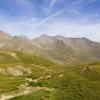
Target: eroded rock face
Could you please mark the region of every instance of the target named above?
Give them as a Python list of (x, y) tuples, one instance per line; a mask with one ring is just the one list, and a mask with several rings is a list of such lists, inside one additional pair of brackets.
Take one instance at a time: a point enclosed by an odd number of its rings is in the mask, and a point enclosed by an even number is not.
[(17, 76), (21, 76), (28, 73), (29, 75), (31, 72), (31, 70), (27, 68), (25, 68), (22, 66), (14, 66), (14, 67), (0, 68), (0, 73), (3, 74), (7, 74)]
[[(98, 61), (99, 61), (100, 57), (100, 43), (98, 43), (94, 41), (92, 41), (84, 37), (80, 38), (76, 38), (68, 37), (69, 38), (62, 36), (59, 35), (55, 36), (49, 36), (45, 34), (44, 34), (39, 37), (32, 39), (28, 39), (27, 37), (21, 36), (12, 36), (7, 33), (0, 31), (0, 50), (3, 51), (18, 51), (22, 52), (31, 53), (38, 56), (43, 56), (47, 59), (57, 63), (63, 64), (84, 63), (82, 62), (87, 63), (89, 61), (93, 62)], [(7, 52), (7, 54), (16, 60), (20, 60), (14, 52)], [(0, 58), (0, 59), (4, 59), (2, 58)]]
[(1, 68), (0, 69), (0, 73), (5, 74), (5, 69)]
[(15, 67), (9, 67), (11, 68), (7, 68), (7, 70), (6, 70), (8, 74), (15, 75), (13, 76), (18, 76), (23, 75), (23, 71), (22, 71), (19, 69)]

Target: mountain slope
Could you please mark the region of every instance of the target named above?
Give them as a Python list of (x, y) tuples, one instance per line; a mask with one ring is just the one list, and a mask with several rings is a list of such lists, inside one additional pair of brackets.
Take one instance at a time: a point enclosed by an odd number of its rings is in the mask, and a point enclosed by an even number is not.
[(4, 32), (0, 31), (0, 48), (3, 48), (5, 44), (9, 43), (7, 42), (13, 37), (8, 34)]
[(86, 38), (68, 38), (61, 36), (49, 36), (44, 34), (37, 38), (33, 39), (32, 40), (25, 37), (17, 36), (11, 36), (6, 33), (0, 32), (0, 34), (2, 37), (0, 41), (0, 48), (1, 50), (12, 51), (19, 51), (33, 54), (37, 56), (39, 56), (52, 61), (57, 63), (64, 64), (73, 64), (89, 62), (96, 61), (100, 60), (100, 43), (95, 42), (90, 40)]
[(100, 43), (97, 43), (90, 40), (86, 38), (68, 38), (61, 36), (51, 36), (44, 35), (40, 36), (40, 38), (37, 38), (32, 41), (35, 41), (42, 49), (43, 47), (45, 52), (44, 55), (45, 55), (50, 58), (50, 59), (58, 62), (69, 63), (78, 63), (86, 61), (89, 61), (100, 60)]
[[(10, 36), (12, 38), (8, 39), (9, 35), (5, 40), (8, 42), (4, 41), (5, 45), (1, 47), (0, 54), (0, 100), (34, 100), (86, 100), (100, 100), (100, 63), (98, 62), (92, 63), (95, 61), (99, 60), (99, 48), (100, 44), (89, 40), (85, 38), (76, 38), (78, 39), (61, 37), (55, 36), (53, 37), (51, 36), (44, 35), (40, 37), (32, 40), (31, 40), (24, 37), (14, 37)], [(87, 62), (89, 63), (89, 61), (94, 61), (90, 64), (85, 64), (78, 65), (80, 63)], [(57, 62), (63, 64), (70, 64), (70, 66), (68, 65), (61, 65), (53, 62)], [(77, 63), (77, 65), (72, 65), (73, 64), (74, 64)], [(49, 59), (53, 61), (51, 61), (47, 60)], [(87, 49), (82, 49), (85, 48)]]

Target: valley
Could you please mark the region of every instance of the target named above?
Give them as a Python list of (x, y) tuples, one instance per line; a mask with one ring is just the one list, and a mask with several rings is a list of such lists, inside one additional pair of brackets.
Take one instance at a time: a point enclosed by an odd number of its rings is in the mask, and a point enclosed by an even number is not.
[(100, 100), (100, 0), (0, 0), (0, 100)]
[[(0, 63), (0, 100), (99, 100), (100, 98), (99, 93), (100, 95), (100, 77), (99, 79), (100, 73), (100, 63), (98, 62), (82, 64), (74, 65), (61, 65), (50, 61), (45, 59), (30, 55), (30, 54), (19, 52), (9, 51), (11, 52), (9, 52), (4, 51), (0, 52), (0, 56), (3, 58)], [(2, 61), (4, 60), (5, 62)], [(19, 55), (20, 53), (20, 57)], [(16, 54), (16, 58), (15, 56)]]
[(86, 38), (68, 38), (61, 36), (51, 36), (43, 35), (37, 38), (33, 39), (29, 39), (25, 37), (15, 36), (10, 36), (9, 34), (5, 33), (5, 34), (1, 32), (0, 35), (0, 100), (100, 100), (100, 68), (100, 43), (95, 42), (90, 40)]

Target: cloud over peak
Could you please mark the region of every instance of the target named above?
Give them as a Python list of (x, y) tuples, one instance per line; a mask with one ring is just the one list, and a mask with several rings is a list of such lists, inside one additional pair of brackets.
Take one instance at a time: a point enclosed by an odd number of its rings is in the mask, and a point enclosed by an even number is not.
[(2, 30), (13, 34), (24, 35), (31, 37), (37, 36), (43, 33), (52, 34), (61, 34), (71, 36), (86, 36), (91, 38), (95, 40), (97, 39), (99, 42), (100, 22), (100, 1), (98, 0), (12, 0), (1, 0), (0, 3), (0, 30)]

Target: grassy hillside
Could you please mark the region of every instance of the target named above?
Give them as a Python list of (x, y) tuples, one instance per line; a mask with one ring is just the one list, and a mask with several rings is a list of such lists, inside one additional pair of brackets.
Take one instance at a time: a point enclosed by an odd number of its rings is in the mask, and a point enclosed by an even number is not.
[(18, 63), (29, 64), (33, 64), (45, 66), (51, 66), (55, 64), (55, 63), (52, 62), (41, 57), (34, 56), (33, 54), (20, 52), (16, 51), (18, 52), (14, 51), (0, 51), (0, 64), (15, 64), (13, 63), (18, 64)]
[[(15, 63), (23, 60), (25, 64), (26, 63), (32, 63), (33, 61), (42, 64), (43, 61), (39, 62), (35, 60), (36, 59), (40, 59), (40, 60), (45, 59), (51, 60), (53, 62), (65, 65), (66, 64), (72, 65), (73, 63), (78, 64), (89, 62), (98, 61), (100, 60), (100, 43), (93, 41), (90, 40), (84, 37), (82, 38), (69, 38), (57, 35), (58, 36), (49, 36), (44, 34), (39, 37), (32, 39), (28, 39), (27, 37), (23, 36), (12, 36), (4, 32), (2, 32), (0, 31), (0, 55), (3, 53), (4, 56), (5, 54), (5, 59), (4, 63), (10, 63), (8, 62)], [(7, 53), (1, 52), (1, 50), (4, 51), (17, 51), (17, 56), (21, 57), (21, 59), (20, 60), (15, 58), (14, 60), (14, 53), (16, 52), (9, 52)], [(2, 62), (3, 63), (4, 58), (0, 56), (0, 62), (1, 60)], [(25, 53), (30, 53), (34, 54), (33, 57), (30, 55)], [(13, 54), (13, 58), (12, 60), (12, 56)], [(37, 58), (36, 56), (40, 56)], [(49, 65), (51, 63), (50, 61)], [(31, 57), (32, 59), (30, 60)], [(49, 61), (44, 61), (47, 62)], [(21, 52), (25, 52), (23, 53)], [(11, 54), (8, 54), (9, 53)], [(7, 60), (8, 59), (10, 60)]]
[[(69, 67), (65, 68), (62, 69), (58, 67), (58, 69), (56, 69), (51, 73), (49, 74), (51, 74), (51, 78), (49, 79), (41, 79), (38, 83), (32, 84), (33, 83), (29, 84), (33, 86), (38, 86), (38, 85), (42, 87), (43, 86), (49, 87), (53, 87), (55, 89), (52, 91), (39, 91), (33, 92), (30, 94), (23, 96), (16, 97), (10, 100), (34, 100), (32, 99), (39, 100), (100, 100), (100, 78), (99, 80), (100, 72), (100, 65), (96, 64), (98, 65), (93, 65), (91, 69), (87, 71), (86, 72), (85, 67), (81, 66), (76, 66), (68, 68)], [(59, 70), (59, 71), (56, 70), (60, 69)]]
[(100, 75), (100, 63), (98, 62), (93, 63), (89, 64), (88, 62), (87, 64), (75, 65), (71, 66), (73, 65), (67, 66), (69, 65), (62, 66), (54, 63), (50, 61), (46, 60), (41, 57), (38, 57), (31, 54), (19, 52), (5, 51), (6, 52), (2, 52), (4, 51), (0, 52), (0, 57), (2, 58), (0, 61), (0, 99), (5, 98), (8, 100), (100, 100)]

